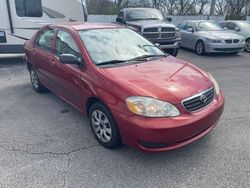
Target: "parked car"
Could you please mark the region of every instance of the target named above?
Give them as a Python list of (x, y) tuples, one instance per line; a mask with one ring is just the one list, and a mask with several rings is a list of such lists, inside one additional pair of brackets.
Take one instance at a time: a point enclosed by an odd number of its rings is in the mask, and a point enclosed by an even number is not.
[(25, 43), (25, 58), (34, 90), (38, 92), (43, 92), (48, 89), (75, 107), (83, 113), (88, 115), (93, 133), (100, 144), (108, 148), (114, 148), (119, 146), (121, 142), (142, 151), (157, 152), (175, 149), (186, 145), (204, 136), (215, 127), (223, 111), (224, 103), (224, 97), (214, 77), (208, 73), (187, 62), (178, 59), (165, 53), (152, 43), (137, 33), (128, 28), (117, 25), (107, 24), (85, 24), (69, 23), (65, 25), (49, 25), (39, 30), (32, 39)]
[(245, 40), (242, 36), (225, 31), (220, 25), (213, 21), (204, 20), (200, 20), (198, 21), (187, 21), (180, 24), (178, 26), (181, 30), (182, 37), (182, 41), (181, 45), (182, 47), (190, 49), (195, 50), (198, 55), (201, 55), (207, 53), (229, 53), (236, 54), (244, 50), (245, 46), (246, 45)]
[(167, 17), (168, 21), (166, 20), (159, 10), (151, 8), (126, 8), (121, 10), (116, 20), (117, 22), (118, 23), (123, 24), (133, 29), (148, 39), (153, 43), (158, 43), (160, 47), (166, 51), (167, 52), (174, 56), (177, 56), (181, 41), (180, 32), (178, 28), (169, 22), (172, 19)]
[(246, 42), (246, 44), (245, 51), (250, 52), (250, 22), (246, 21), (224, 21), (226, 22), (221, 22), (220, 25), (225, 29), (232, 32), (240, 35), (243, 36)]

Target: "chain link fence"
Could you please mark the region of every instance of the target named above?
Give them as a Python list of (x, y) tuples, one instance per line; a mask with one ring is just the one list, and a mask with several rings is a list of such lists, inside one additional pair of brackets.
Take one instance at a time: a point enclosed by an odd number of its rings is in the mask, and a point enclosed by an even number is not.
[[(116, 21), (116, 19), (117, 15), (89, 15), (88, 20), (88, 22), (99, 23), (112, 23)], [(188, 20), (207, 20), (208, 16), (207, 15), (203, 15), (185, 16), (179, 16), (173, 15), (175, 16), (169, 16), (167, 17), (172, 17), (172, 23), (176, 25), (177, 25), (182, 22)], [(210, 16), (210, 20), (217, 21), (215, 22), (220, 22), (225, 20), (225, 16), (221, 15), (222, 16)], [(249, 18), (250, 20), (250, 17)]]

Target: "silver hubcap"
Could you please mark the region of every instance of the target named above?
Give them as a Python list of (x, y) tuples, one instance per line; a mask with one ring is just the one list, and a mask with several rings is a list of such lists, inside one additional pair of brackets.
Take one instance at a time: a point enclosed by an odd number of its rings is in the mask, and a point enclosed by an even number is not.
[(39, 86), (38, 78), (36, 72), (33, 70), (32, 69), (30, 73), (31, 77), (31, 81), (34, 88), (37, 89)]
[(99, 110), (94, 110), (91, 117), (91, 121), (93, 129), (96, 135), (102, 142), (107, 143), (111, 140), (112, 136), (112, 131), (110, 122), (107, 117), (103, 112)]
[(246, 51), (249, 52), (250, 52), (250, 40), (247, 40), (246, 43)]
[(197, 52), (198, 54), (202, 54), (203, 52), (203, 48), (204, 48), (202, 43), (200, 41), (197, 45)]

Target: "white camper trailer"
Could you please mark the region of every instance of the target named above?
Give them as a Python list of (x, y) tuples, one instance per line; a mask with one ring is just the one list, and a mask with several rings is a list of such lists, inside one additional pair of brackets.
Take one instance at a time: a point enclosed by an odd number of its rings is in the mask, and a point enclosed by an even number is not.
[(19, 53), (23, 52), (23, 45), (26, 40), (30, 39), (37, 30), (41, 27), (45, 25), (50, 23), (69, 22), (80, 21), (82, 22), (87, 20), (87, 13), (86, 0), (0, 0), (0, 53)]

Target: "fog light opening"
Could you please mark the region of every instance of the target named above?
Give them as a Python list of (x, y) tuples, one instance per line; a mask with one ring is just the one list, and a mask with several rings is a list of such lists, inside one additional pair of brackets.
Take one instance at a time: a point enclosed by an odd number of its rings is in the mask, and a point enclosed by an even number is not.
[(146, 148), (163, 148), (168, 146), (168, 144), (162, 143), (153, 143), (144, 141), (138, 140), (138, 143), (142, 146)]

